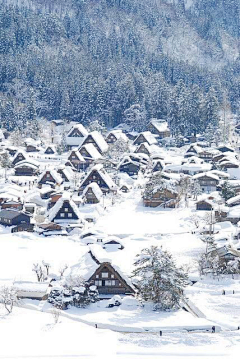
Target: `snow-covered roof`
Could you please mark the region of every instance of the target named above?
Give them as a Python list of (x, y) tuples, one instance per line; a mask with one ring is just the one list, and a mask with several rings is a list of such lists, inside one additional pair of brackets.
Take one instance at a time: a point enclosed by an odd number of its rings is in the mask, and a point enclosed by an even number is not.
[[(89, 153), (91, 159), (95, 160), (97, 159), (101, 159), (102, 157), (102, 156), (96, 148), (92, 143), (88, 143), (88, 144), (83, 145), (79, 148), (84, 149)], [(89, 157), (84, 157), (87, 158)]]
[(236, 195), (238, 196), (235, 196), (231, 198), (226, 201), (227, 204), (230, 205), (239, 201), (240, 201), (240, 195)]
[(71, 155), (72, 155), (76, 156), (78, 160), (84, 163), (85, 161), (84, 157), (82, 156), (78, 149), (73, 149), (70, 153), (70, 155), (68, 157), (69, 160)]
[(33, 169), (38, 169), (39, 167), (39, 163), (33, 160), (22, 160), (24, 161), (17, 162), (17, 163), (14, 167), (14, 169), (21, 167), (29, 167)]
[(107, 138), (112, 134), (114, 135), (117, 140), (119, 139), (123, 139), (122, 140), (127, 142), (128, 140), (127, 135), (126, 137), (125, 133), (121, 132), (123, 131), (119, 129), (117, 130), (113, 130), (108, 133)]
[(38, 182), (40, 182), (43, 178), (47, 172), (49, 172), (51, 176), (52, 176), (56, 183), (57, 183), (61, 184), (62, 182), (63, 181), (61, 176), (57, 172), (55, 169), (46, 169), (40, 176)]
[(68, 179), (70, 182), (73, 178), (74, 174), (74, 172), (70, 166), (66, 166), (62, 165), (63, 166), (59, 166), (58, 169), (58, 170), (62, 170), (63, 173)]
[(198, 179), (206, 176), (207, 177), (208, 177), (215, 180), (219, 181), (219, 177), (209, 172), (203, 172), (205, 173), (200, 173), (193, 176), (193, 179)]
[(99, 148), (100, 148), (101, 152), (106, 152), (108, 149), (108, 145), (104, 138), (103, 138), (102, 134), (97, 131), (94, 131), (90, 133), (90, 134), (95, 142)]
[(203, 148), (198, 145), (194, 144), (195, 145), (191, 144), (188, 149), (187, 152), (188, 154), (192, 152), (194, 153), (201, 154), (199, 153), (203, 152)]
[(64, 202), (68, 200), (69, 204), (72, 208), (78, 218), (78, 220), (72, 220), (68, 218), (69, 219), (62, 219), (61, 222), (67, 222), (71, 223), (82, 220), (81, 219), (81, 215), (79, 210), (75, 203), (74, 203), (72, 199), (70, 199), (70, 194), (66, 192), (64, 192), (61, 198), (59, 198), (55, 205), (50, 209), (48, 216), (49, 221), (52, 222), (55, 218), (62, 207)]
[(158, 132), (164, 132), (169, 131), (169, 129), (167, 121), (158, 119), (153, 119), (149, 122), (157, 129)]
[(91, 183), (87, 186), (86, 187), (83, 192), (83, 196), (85, 196), (88, 190), (88, 189), (92, 189), (93, 192), (97, 199), (100, 201), (101, 197), (102, 199), (103, 193), (98, 184), (94, 182), (92, 183)]
[(102, 263), (109, 263), (113, 268), (130, 287), (133, 288), (132, 284), (130, 280), (113, 261), (110, 257), (110, 254), (103, 249), (101, 245), (97, 244), (91, 244), (87, 247), (91, 250), (84, 254), (80, 261), (75, 265), (71, 267), (70, 272), (71, 277), (79, 276), (88, 281)]
[(102, 179), (107, 185), (109, 189), (116, 190), (117, 188), (116, 184), (114, 182), (108, 173), (104, 169), (102, 164), (97, 164), (91, 168), (91, 171), (87, 174), (83, 180), (81, 186), (93, 171), (97, 171)]
[(99, 266), (100, 265), (96, 263), (89, 252), (88, 252), (84, 254), (77, 264), (73, 265), (70, 269), (70, 276), (73, 277), (80, 277), (84, 279), (86, 282), (91, 277), (98, 268)]
[(220, 178), (222, 177), (228, 179), (226, 178), (230, 178), (230, 175), (227, 173), (222, 171), (216, 170), (211, 170), (210, 173), (212, 173), (214, 175), (218, 176)]
[(13, 283), (13, 287), (18, 291), (16, 292), (27, 292), (40, 293), (44, 294), (46, 293), (49, 286), (49, 283), (43, 282), (39, 282), (21, 281), (16, 281)]
[(67, 137), (70, 137), (71, 133), (76, 129), (84, 136), (82, 137), (86, 137), (88, 134), (88, 132), (85, 127), (81, 124), (74, 124), (70, 130), (67, 135)]
[(229, 210), (227, 217), (230, 218), (240, 218), (240, 205), (236, 205), (238, 206), (231, 207)]
[(134, 142), (137, 141), (138, 137), (142, 135), (145, 138), (149, 145), (155, 144), (159, 143), (158, 142), (156, 138), (156, 135), (153, 134), (149, 131), (144, 131), (146, 132), (141, 132), (138, 136)]
[(22, 154), (25, 159), (28, 159), (28, 156), (25, 151), (21, 150), (19, 150), (19, 151), (15, 153), (14, 157), (12, 158), (12, 162), (14, 162), (14, 161), (18, 156), (18, 155)]

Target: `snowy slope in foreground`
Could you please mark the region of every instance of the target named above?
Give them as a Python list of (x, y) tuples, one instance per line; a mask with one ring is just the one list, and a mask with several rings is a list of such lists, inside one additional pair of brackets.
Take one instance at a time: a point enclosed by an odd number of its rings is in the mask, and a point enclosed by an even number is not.
[(5, 316), (1, 310), (0, 315), (0, 334), (1, 340), (0, 359), (25, 358), (69, 358), (91, 358), (108, 359), (120, 358), (124, 359), (155, 358), (160, 358), (164, 357), (171, 359), (179, 357), (198, 358), (221, 358), (226, 357), (233, 358), (237, 358), (240, 347), (238, 332), (232, 332), (213, 334), (188, 334), (184, 333), (166, 334), (160, 338), (158, 334), (120, 334), (112, 332), (106, 330), (96, 329), (65, 318), (60, 318), (58, 324), (53, 324), (53, 318), (51, 314), (41, 313), (35, 311), (17, 308), (14, 308), (13, 313)]

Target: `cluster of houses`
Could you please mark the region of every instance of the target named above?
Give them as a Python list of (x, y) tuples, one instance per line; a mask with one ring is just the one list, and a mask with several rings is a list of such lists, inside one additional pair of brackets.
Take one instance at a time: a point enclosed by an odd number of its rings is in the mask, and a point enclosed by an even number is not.
[[(66, 142), (67, 150), (60, 153), (58, 149), (59, 143), (43, 143), (30, 138), (26, 139), (23, 146), (16, 148), (5, 136), (1, 137), (0, 156), (9, 155), (10, 167), (5, 169), (5, 176), (0, 184), (0, 224), (6, 227), (10, 227), (12, 232), (30, 231), (46, 236), (57, 235), (66, 236), (72, 233), (82, 233), (88, 227), (88, 223), (94, 223), (108, 205), (113, 204), (118, 197), (132, 191), (136, 180), (142, 178), (142, 204), (147, 207), (174, 208), (180, 205), (183, 196), (195, 196), (196, 211), (214, 211), (216, 219), (220, 222), (229, 221), (235, 226), (240, 220), (240, 174), (238, 153), (229, 145), (211, 147), (204, 141), (197, 141), (176, 149), (166, 148), (166, 142), (170, 137), (170, 132), (166, 121), (154, 119), (149, 123), (147, 131), (141, 133), (129, 132), (120, 126), (104, 135), (98, 131), (89, 132), (82, 124), (74, 123), (67, 130), (62, 121), (52, 121), (52, 126), (62, 132)], [(130, 283), (108, 260), (100, 261), (92, 250), (85, 256), (92, 262), (90, 274), (86, 274), (86, 279), (94, 282), (101, 294), (115, 294), (134, 293)], [(121, 251), (123, 247), (118, 239), (105, 238), (103, 242), (95, 235), (88, 235), (82, 238), (89, 246), (101, 242), (103, 248), (114, 246)], [(235, 195), (226, 201), (219, 195), (222, 185), (226, 182), (233, 188)], [(111, 158), (111, 151), (119, 146), (119, 156)]]

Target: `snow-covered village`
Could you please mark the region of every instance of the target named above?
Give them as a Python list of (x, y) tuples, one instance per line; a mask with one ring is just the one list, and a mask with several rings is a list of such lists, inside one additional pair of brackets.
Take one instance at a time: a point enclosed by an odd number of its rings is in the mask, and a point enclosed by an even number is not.
[[(195, 335), (194, 340), (201, 350), (202, 339), (214, 333), (220, 337), (238, 336), (240, 324), (239, 316), (240, 246), (240, 174), (238, 125), (235, 118), (228, 118), (227, 130), (230, 141), (215, 143), (203, 136), (180, 139), (185, 143), (180, 148), (173, 145), (174, 139), (165, 120), (154, 119), (149, 122), (147, 132), (128, 131), (129, 125), (123, 124), (107, 132), (96, 120), (89, 129), (76, 122), (56, 121), (39, 121), (37, 130), (30, 127), (33, 137), (23, 137), (18, 129), (10, 133), (1, 129), (1, 172), (0, 193), (1, 209), (0, 213), (1, 249), (0, 272), (2, 315), (10, 313), (5, 323), (0, 323), (4, 332), (21, 331), (16, 335), (21, 341), (21, 334), (26, 335), (19, 327), (26, 318), (28, 322), (27, 328), (35, 337), (35, 326), (45, 320), (49, 332), (44, 334), (44, 340), (54, 341), (54, 330), (58, 330), (58, 337), (70, 330), (71, 322), (88, 336), (98, 337), (98, 331), (107, 338), (106, 331), (121, 333), (119, 348), (126, 342), (139, 341), (138, 336), (147, 333), (157, 344), (161, 336), (168, 338), (167, 349), (171, 354), (172, 334), (175, 341), (182, 336)], [(48, 353), (49, 347), (44, 346), (39, 353)], [(58, 343), (59, 350), (66, 350), (66, 345)], [(6, 341), (1, 345), (3, 349), (10, 344)], [(10, 350), (14, 355), (19, 346)], [(28, 347), (21, 352), (29, 354)], [(88, 353), (88, 349), (82, 347), (83, 353)], [(95, 347), (89, 351), (95, 353)]]
[(0, 5), (0, 359), (53, 358), (137, 359), (142, 358), (239, 358), (240, 342), (240, 104), (239, 0), (1, 0)]

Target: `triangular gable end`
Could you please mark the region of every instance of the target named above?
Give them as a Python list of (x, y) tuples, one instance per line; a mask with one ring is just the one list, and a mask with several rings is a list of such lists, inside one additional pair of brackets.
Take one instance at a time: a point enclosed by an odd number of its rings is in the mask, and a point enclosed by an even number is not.
[[(99, 267), (89, 279), (89, 282), (93, 281), (96, 286), (98, 287), (99, 294), (134, 294), (134, 289), (129, 285), (127, 283), (123, 277), (117, 272), (109, 262), (102, 262)], [(96, 264), (99, 264), (99, 260), (98, 263)]]

